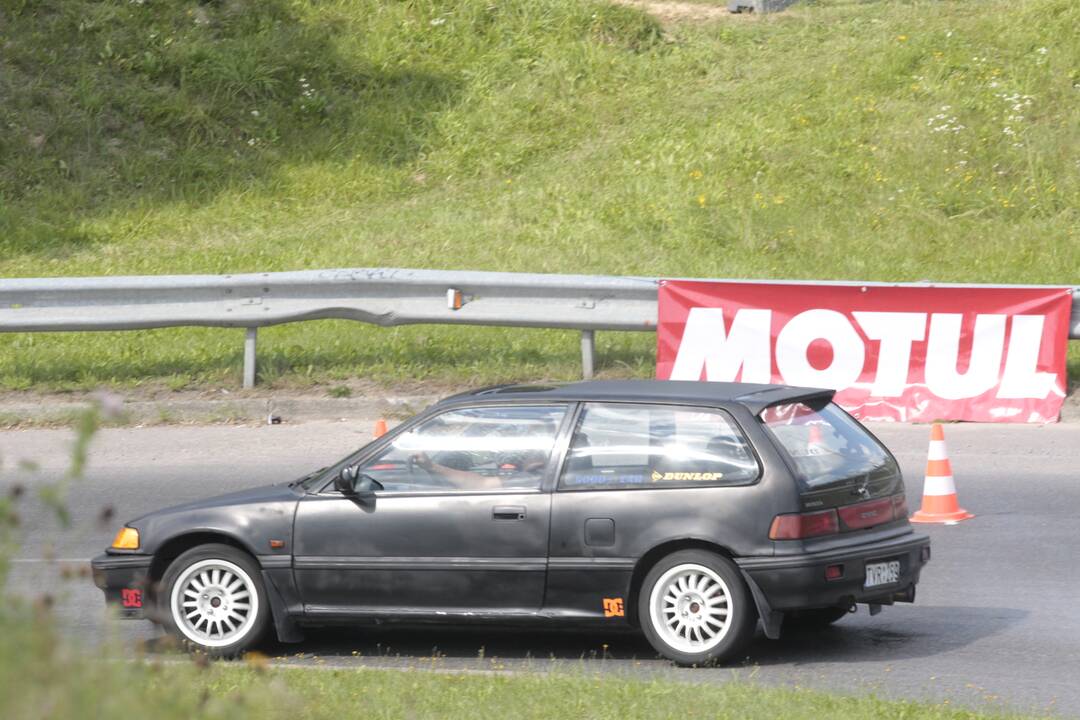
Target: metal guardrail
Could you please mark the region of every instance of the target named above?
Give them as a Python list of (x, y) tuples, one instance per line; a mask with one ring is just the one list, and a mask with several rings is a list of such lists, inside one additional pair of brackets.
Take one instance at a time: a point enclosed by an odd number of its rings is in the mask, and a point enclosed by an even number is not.
[[(0, 279), (0, 332), (127, 330), (180, 326), (245, 327), (244, 387), (254, 386), (258, 327), (325, 318), (349, 319), (384, 326), (424, 323), (569, 329), (582, 330), (583, 376), (592, 377), (595, 330), (656, 331), (658, 278), (391, 269), (342, 269), (212, 276), (204, 275), (68, 278)], [(1080, 288), (1075, 288), (1069, 337), (1080, 340)], [(925, 286), (930, 283), (806, 282), (812, 284), (871, 286)]]
[(277, 324), (327, 318), (349, 319), (384, 326), (425, 323), (574, 329), (581, 330), (584, 375), (592, 376), (595, 330), (655, 331), (657, 279), (647, 278), (391, 269), (345, 269), (214, 276), (159, 276), (20, 279), (0, 280), (0, 332), (126, 330), (183, 326), (245, 327), (244, 387), (254, 386), (257, 328)]

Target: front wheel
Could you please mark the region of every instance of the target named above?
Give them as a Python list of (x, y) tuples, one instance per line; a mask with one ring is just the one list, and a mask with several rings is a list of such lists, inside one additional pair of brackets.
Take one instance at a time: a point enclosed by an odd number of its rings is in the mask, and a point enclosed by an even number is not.
[(756, 625), (757, 615), (749, 591), (738, 570), (729, 560), (717, 554), (701, 550), (687, 550), (673, 553), (656, 564), (649, 572), (644, 580), (638, 602), (640, 623), (646, 637), (659, 654), (682, 666), (699, 666), (730, 659), (744, 649), (751, 639)]
[(259, 641), (267, 628), (270, 611), (257, 566), (250, 556), (228, 545), (207, 544), (189, 550), (177, 558), (169, 567), (163, 579), (166, 628), (190, 648), (218, 657), (231, 657), (249, 649)]

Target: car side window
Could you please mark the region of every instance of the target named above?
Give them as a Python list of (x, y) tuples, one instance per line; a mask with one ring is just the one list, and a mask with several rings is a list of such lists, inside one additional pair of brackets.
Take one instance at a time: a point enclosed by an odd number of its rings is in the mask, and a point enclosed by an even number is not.
[(539, 488), (548, 469), (555, 438), (566, 411), (565, 406), (536, 405), (532, 406), (495, 406), (454, 409), (438, 415), (394, 439), (390, 446), (376, 457), (365, 462), (358, 470), (379, 482), (386, 492), (442, 492), (509, 489), (529, 490)]
[(645, 487), (746, 484), (758, 479), (759, 467), (746, 439), (730, 418), (722, 411), (680, 406), (590, 403), (585, 406), (575, 430), (559, 484), (560, 489), (611, 489)]

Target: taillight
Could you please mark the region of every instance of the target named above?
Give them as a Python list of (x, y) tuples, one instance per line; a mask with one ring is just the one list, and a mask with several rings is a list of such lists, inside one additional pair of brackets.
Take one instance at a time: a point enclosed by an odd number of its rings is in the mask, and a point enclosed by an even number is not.
[(908, 516), (908, 508), (905, 494), (901, 493), (893, 496), (822, 511), (800, 514), (786, 514), (776, 516), (771, 526), (769, 536), (773, 540), (788, 540), (809, 538), (868, 528), (896, 520), (906, 520)]
[(839, 508), (838, 513), (846, 529), (864, 529), (892, 521), (895, 516), (895, 505), (892, 498), (883, 498), (883, 499), (864, 502)]
[(838, 517), (835, 510), (830, 510), (799, 514), (786, 514), (776, 516), (770, 529), (769, 537), (773, 540), (787, 540), (802, 539), (839, 533), (839, 527)]
[(894, 519), (908, 519), (909, 511), (905, 494), (901, 493), (901, 494), (892, 496), (893, 510), (893, 515)]

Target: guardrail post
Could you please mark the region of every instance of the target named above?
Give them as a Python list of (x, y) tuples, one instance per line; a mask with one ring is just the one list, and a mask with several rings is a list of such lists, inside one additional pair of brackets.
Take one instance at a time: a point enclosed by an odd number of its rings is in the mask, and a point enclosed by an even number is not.
[(593, 330), (583, 330), (581, 336), (582, 372), (583, 379), (589, 379), (593, 378), (594, 372), (595, 336)]
[(246, 329), (244, 350), (243, 388), (248, 389), (253, 388), (255, 384), (256, 374), (256, 357), (257, 327), (250, 327)]

